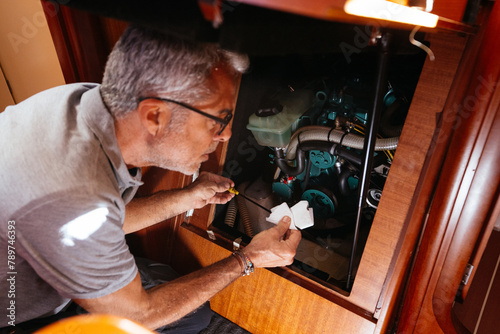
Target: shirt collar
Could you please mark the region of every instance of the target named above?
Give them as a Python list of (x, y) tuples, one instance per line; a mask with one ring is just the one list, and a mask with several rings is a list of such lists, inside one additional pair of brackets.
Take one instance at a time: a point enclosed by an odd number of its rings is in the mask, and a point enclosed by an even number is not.
[(128, 187), (137, 187), (143, 184), (140, 180), (142, 176), (142, 172), (140, 168), (129, 171), (126, 165), (118, 145), (115, 132), (114, 118), (105, 105), (100, 94), (99, 85), (95, 86), (83, 94), (81, 100), (81, 111), (86, 122), (98, 139), (114, 170), (120, 190), (122, 194)]

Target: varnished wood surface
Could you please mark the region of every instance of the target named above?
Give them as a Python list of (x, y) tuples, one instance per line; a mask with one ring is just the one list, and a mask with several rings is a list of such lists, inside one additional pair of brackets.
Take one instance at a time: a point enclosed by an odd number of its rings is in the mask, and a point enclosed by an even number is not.
[(469, 37), (456, 75), (445, 105), (442, 111), (437, 115), (437, 128), (431, 143), (415, 193), (415, 199), (412, 203), (403, 228), (404, 238), (400, 239), (398, 248), (400, 255), (393, 258), (392, 274), (388, 280), (379, 304), (380, 314), (377, 318), (381, 320), (377, 326), (377, 333), (385, 333), (389, 322), (386, 317), (394, 316), (399, 306), (397, 304), (401, 302), (401, 296), (408, 277), (409, 268), (411, 264), (412, 255), (418, 240), (435, 185), (441, 173), (441, 168), (454, 128), (454, 120), (458, 112), (456, 107), (457, 101), (463, 100), (467, 92), (467, 87), (461, 83), (468, 81), (473, 71), (477, 56), (477, 51), (481, 44), (482, 36)]
[(41, 1), (49, 27), (66, 83), (85, 82), (101, 82), (106, 60), (109, 53), (120, 36), (128, 24), (122, 21), (106, 18), (84, 11), (71, 8), (53, 3), (46, 0)]
[[(265, 269), (257, 269), (255, 273), (247, 277), (242, 277), (211, 299), (210, 303), (213, 310), (255, 334), (263, 333), (267, 334), (278, 333), (290, 334), (309, 333), (349, 334), (370, 333), (374, 330), (375, 324), (352, 313), (287, 280)], [(231, 254), (231, 252), (181, 227), (176, 241), (182, 245), (175, 248), (180, 252), (174, 258), (174, 265), (185, 268), (187, 263), (193, 264), (186, 270), (193, 270), (199, 267), (208, 265)]]
[(464, 16), (465, 11), (467, 3), (467, 0), (435, 0), (433, 3), (433, 8), (431, 12), (436, 15), (441, 16), (454, 21), (461, 22)]
[(435, 332), (454, 333), (455, 329), (450, 317), (451, 309), (466, 265), (475, 248), (478, 237), (482, 234), (487, 235), (492, 228), (491, 217), (498, 198), (498, 189), (500, 182), (500, 172), (495, 163), (500, 157), (498, 146), (500, 133), (499, 128), (500, 117), (498, 113), (500, 102), (500, 91), (497, 84), (500, 74), (499, 48), (496, 37), (500, 22), (500, 6), (495, 5), (477, 61), (473, 66), (475, 70), (468, 81), (461, 82), (468, 87), (464, 100), (456, 102), (461, 108), (455, 121), (455, 132), (449, 147), (441, 176), (435, 192), (413, 271), (401, 318), (400, 331), (422, 333)]
[[(180, 215), (167, 220), (142, 230), (138, 231), (127, 236), (127, 241), (134, 255), (148, 258), (163, 263), (170, 263), (171, 259), (173, 246), (176, 232), (184, 219), (184, 215)], [(180, 173), (165, 170), (158, 168), (152, 167), (143, 170), (143, 179), (144, 185), (140, 187), (136, 196), (146, 196), (161, 190), (175, 189), (182, 188), (191, 181), (191, 177), (186, 176)]]
[(78, 73), (76, 69), (76, 65), (71, 48), (69, 37), (64, 26), (64, 19), (60, 13), (59, 8), (49, 1), (42, 0), (41, 2), (47, 21), (58, 57), (65, 80), (66, 83), (73, 83), (78, 81)]

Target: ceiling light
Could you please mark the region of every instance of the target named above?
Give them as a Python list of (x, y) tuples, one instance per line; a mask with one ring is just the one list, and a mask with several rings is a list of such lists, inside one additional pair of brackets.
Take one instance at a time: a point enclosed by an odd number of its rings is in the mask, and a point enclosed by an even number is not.
[(344, 6), (344, 11), (349, 14), (359, 16), (409, 24), (433, 28), (437, 25), (439, 17), (434, 14), (428, 13), (419, 9), (405, 6), (388, 1), (380, 0), (347, 0)]

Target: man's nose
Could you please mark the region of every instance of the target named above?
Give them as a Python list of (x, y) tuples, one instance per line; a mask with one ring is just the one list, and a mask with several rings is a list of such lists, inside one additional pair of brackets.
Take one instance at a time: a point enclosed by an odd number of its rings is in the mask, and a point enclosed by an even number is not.
[(221, 134), (217, 133), (214, 139), (214, 140), (218, 141), (225, 142), (229, 140), (232, 134), (231, 127), (231, 125), (228, 125)]

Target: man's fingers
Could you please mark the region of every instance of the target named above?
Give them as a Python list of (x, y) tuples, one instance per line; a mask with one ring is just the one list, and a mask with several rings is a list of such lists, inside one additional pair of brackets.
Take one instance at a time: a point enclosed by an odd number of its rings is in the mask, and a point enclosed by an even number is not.
[(234, 194), (226, 193), (219, 193), (215, 195), (213, 199), (213, 203), (211, 204), (224, 204), (228, 202), (233, 198)]
[(298, 246), (301, 239), (301, 234), (299, 230), (290, 230), (285, 241), (289, 244), (292, 249), (296, 249)]
[(231, 179), (212, 173), (206, 172), (202, 172), (199, 178), (202, 176), (208, 180), (213, 182), (225, 189), (221, 189), (220, 192), (225, 191), (231, 187), (234, 187), (234, 183)]
[(220, 187), (220, 192), (224, 192), (229, 190), (228, 189), (232, 187), (231, 183), (227, 182), (221, 182), (223, 183), (218, 183), (218, 184)]
[(301, 239), (301, 235), (300, 231), (294, 229), (290, 229), (291, 219), (290, 217), (286, 216), (284, 216), (276, 226), (276, 227), (280, 233), (280, 235), (282, 238), (281, 240), (285, 241), (294, 249), (297, 247)]
[(276, 226), (276, 227), (280, 233), (280, 236), (283, 236), (289, 230), (291, 222), (291, 218), (289, 216), (285, 216), (281, 218), (281, 219)]

